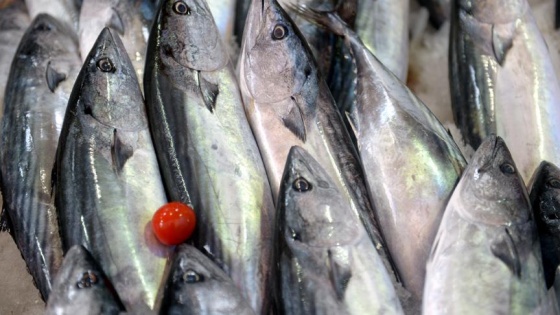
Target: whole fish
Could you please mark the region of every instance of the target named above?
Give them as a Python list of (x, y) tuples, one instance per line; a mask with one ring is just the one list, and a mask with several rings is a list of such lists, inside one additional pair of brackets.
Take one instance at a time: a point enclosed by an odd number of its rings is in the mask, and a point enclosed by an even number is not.
[(150, 221), (155, 211), (167, 202), (148, 126), (144, 103), (132, 64), (118, 35), (105, 28), (99, 36), (83, 66), (70, 97), (57, 153), (56, 203), (64, 249), (80, 244), (89, 250), (109, 277), (127, 310), (134, 313), (153, 309), (171, 248), (160, 244), (152, 233)]
[(2, 121), (2, 135), (0, 143), (0, 166), (2, 181), (3, 206), (12, 222), (15, 241), (42, 296), (46, 300), (50, 291), (52, 278), (62, 261), (62, 252), (55, 209), (51, 191), (51, 174), (55, 160), (55, 154), (65, 110), (71, 90), (80, 67), (77, 42), (71, 31), (67, 27), (50, 16), (42, 14), (35, 18), (26, 32), (19, 45), (12, 64), (6, 90), (4, 113)]
[(354, 32), (335, 14), (323, 14), (301, 6), (298, 12), (312, 20), (322, 24), (344, 38), (356, 65), (356, 98), (345, 114), (356, 142), (377, 219), (403, 285), (420, 301), (424, 285), (425, 265), (448, 200), (466, 163), (458, 147), (442, 125), (427, 107), (392, 73), (368, 49)]
[(275, 198), (277, 198), (282, 176), (289, 151), (292, 146), (298, 145), (314, 156), (336, 183), (339, 190), (350, 203), (354, 218), (360, 218), (381, 256), (394, 281), (397, 282), (392, 265), (379, 231), (365, 185), (362, 170), (354, 146), (326, 84), (319, 74), (313, 57), (297, 28), (277, 2), (273, 0), (254, 1), (251, 6), (245, 30), (239, 67), (240, 73), (240, 88), (244, 100), (245, 110), (260, 149)]
[(254, 314), (249, 304), (229, 277), (210, 259), (194, 247), (183, 243), (178, 247), (175, 259), (171, 267), (164, 294), (160, 314), (241, 314)]
[(23, 0), (11, 0), (1, 2), (0, 7), (0, 118), (3, 113), (5, 89), (10, 71), (10, 67), (17, 48), (19, 43), (31, 21), (29, 17)]
[(45, 315), (66, 315), (80, 314), (87, 315), (112, 314), (119, 315), (121, 308), (118, 298), (114, 296), (104, 272), (86, 249), (80, 245), (75, 245), (69, 249), (65, 256), (61, 267), (54, 281), (52, 293), (49, 298), (46, 308)]
[(430, 16), (430, 21), (433, 26), (438, 30), (444, 23), (450, 19), (452, 0), (417, 0), (420, 4), (428, 9)]
[(272, 228), (275, 210), (270, 188), (261, 157), (245, 115), (237, 81), (227, 51), (224, 47), (207, 4), (202, 0), (188, 2), (167, 0), (163, 4), (154, 25), (149, 44), (145, 81), (146, 100), (152, 132), (168, 195), (171, 200), (192, 204), (197, 215), (197, 229), (193, 238), (194, 245), (208, 254), (233, 279), (257, 314), (268, 312), (268, 283), (271, 273), (269, 264), (272, 247)]
[(520, 173), (526, 183), (541, 161), (545, 160), (555, 163), (560, 163), (560, 132), (556, 122), (560, 120), (560, 86), (553, 67), (546, 44), (536, 24), (526, 0), (508, 0), (500, 1), (478, 0), (462, 0), (455, 3), (452, 14), (449, 71), (453, 108), (455, 121), (462, 133), (464, 141), (476, 149), (484, 138), (494, 132), (507, 142)]
[(373, 244), (359, 220), (351, 214), (351, 207), (347, 200), (337, 187), (336, 183), (313, 157), (301, 147), (293, 146), (289, 153), (283, 178), (278, 205), (275, 255), (274, 260), (277, 266), (276, 299), (279, 310), (278, 314), (403, 314), (402, 308), (390, 278)]
[(52, 16), (57, 19), (75, 32), (78, 30), (79, 10), (79, 4), (74, 0), (25, 0), (26, 5), (30, 16), (33, 19), (40, 14), (44, 13)]
[(109, 27), (121, 36), (125, 47), (128, 53), (133, 65), (141, 87), (144, 68), (147, 42), (152, 21), (157, 10), (155, 0), (127, 0), (123, 1), (113, 0), (84, 0), (80, 12), (79, 28), (80, 48), (82, 60), (86, 59), (99, 34), (105, 27)]
[(556, 273), (560, 263), (560, 169), (550, 162), (543, 161), (533, 175), (531, 187), (530, 198), (538, 230), (543, 260), (543, 267), (547, 288), (551, 288), (555, 281)]
[(479, 147), (462, 176), (449, 202), (434, 244), (427, 267), (426, 285), (424, 291), (423, 314), (473, 314), (482, 311), (486, 314), (547, 314), (539, 310), (549, 301), (545, 287), (540, 248), (537, 232), (525, 186), (505, 143), (500, 137), (490, 136)]

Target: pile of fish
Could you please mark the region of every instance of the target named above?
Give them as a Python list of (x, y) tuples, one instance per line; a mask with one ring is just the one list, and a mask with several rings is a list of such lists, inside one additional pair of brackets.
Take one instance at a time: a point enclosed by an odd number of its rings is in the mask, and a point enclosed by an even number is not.
[[(79, 1), (1, 0), (0, 11), (0, 102), (3, 106), (0, 147), (0, 175), (3, 200), (2, 227), (10, 231), (45, 302), (47, 314), (467, 314), (560, 314), (560, 249), (560, 168), (560, 86), (545, 43), (526, 0), (420, 1), (430, 8), (431, 22), (437, 27), (450, 18), (449, 76), (454, 117), (463, 139), (455, 139), (407, 85), (409, 0), (228, 0), (87, 0)], [(170, 200), (192, 205), (197, 215), (197, 226), (191, 241), (175, 247), (162, 245), (153, 234), (150, 221), (156, 210)], [(468, 165), (460, 146), (475, 149)]]

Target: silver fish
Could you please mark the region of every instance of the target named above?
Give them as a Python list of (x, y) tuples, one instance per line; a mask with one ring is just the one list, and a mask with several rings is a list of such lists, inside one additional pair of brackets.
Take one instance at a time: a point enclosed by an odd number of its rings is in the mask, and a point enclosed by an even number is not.
[(75, 245), (69, 249), (64, 258), (61, 268), (57, 274), (53, 285), (53, 289), (47, 304), (45, 314), (48, 315), (72, 315), (76, 314), (91, 315), (110, 314), (119, 315), (121, 308), (118, 298), (114, 296), (107, 279), (103, 271), (88, 251), (80, 245)]
[(119, 37), (106, 27), (100, 35), (82, 68), (69, 101), (57, 153), (56, 203), (64, 249), (80, 244), (88, 249), (110, 278), (128, 311), (134, 313), (154, 309), (156, 298), (172, 248), (160, 244), (152, 233), (150, 221), (155, 211), (167, 202), (148, 126), (144, 103), (133, 67)]
[(0, 147), (3, 205), (12, 221), (15, 240), (42, 296), (46, 301), (51, 287), (51, 279), (62, 262), (62, 253), (54, 203), (51, 197), (51, 173), (54, 165), (56, 148), (68, 99), (80, 66), (77, 43), (70, 30), (49, 15), (40, 15), (35, 18), (22, 39), (13, 61), (7, 86)]
[(33, 19), (41, 13), (48, 14), (59, 20), (59, 21), (64, 23), (75, 32), (78, 28), (79, 12), (79, 7), (74, 0), (25, 0), (26, 5), (30, 16)]
[(451, 29), (449, 71), (455, 121), (461, 130), (464, 140), (475, 149), (486, 136), (493, 133), (503, 137), (508, 144), (519, 171), (526, 183), (542, 160), (560, 164), (560, 131), (556, 123), (560, 120), (560, 88), (546, 44), (538, 28), (526, 0), (508, 0), (500, 1), (478, 0), (460, 0), (454, 4)]
[(295, 145), (300, 146), (314, 156), (336, 182), (338, 190), (350, 201), (353, 217), (361, 219), (387, 267), (393, 276), (392, 266), (374, 217), (357, 154), (324, 80), (319, 76), (316, 64), (297, 28), (275, 0), (254, 0), (250, 9), (244, 35), (239, 67), (240, 71), (240, 88), (244, 100), (245, 110), (261, 152), (272, 188), (273, 194), (277, 197), (285, 164), (290, 148)]
[(540, 314), (545, 312), (537, 311), (550, 301), (546, 291), (537, 232), (525, 186), (506, 145), (500, 137), (490, 136), (480, 146), (474, 155), (471, 162), (465, 170), (450, 200), (440, 226), (427, 266), (426, 285), (424, 291), (423, 314), (473, 314), (482, 311), (488, 314)]
[(422, 297), (426, 262), (448, 200), (466, 163), (458, 147), (442, 125), (427, 107), (388, 69), (370, 52), (357, 35), (335, 14), (323, 14), (304, 7), (299, 7), (301, 14), (331, 29), (334, 33), (343, 37), (355, 61), (357, 71), (356, 98), (345, 114), (356, 141), (369, 191), (372, 197), (375, 213), (397, 271), (404, 285), (419, 301)]
[(233, 279), (257, 314), (268, 312), (268, 282), (271, 275), (269, 263), (272, 247), (271, 238), (275, 210), (271, 192), (263, 162), (246, 117), (234, 72), (206, 2), (201, 0), (176, 1), (168, 0), (163, 3), (151, 34), (145, 80), (146, 99), (152, 132), (166, 187), (170, 199), (192, 204), (197, 215), (198, 228), (192, 239), (196, 247), (206, 252)]
[(171, 267), (165, 290), (160, 314), (178, 315), (183, 314), (234, 314), (245, 315), (254, 314), (249, 304), (229, 277), (209, 258), (192, 246), (185, 244), (178, 246), (175, 259)]
[(5, 1), (0, 4), (0, 118), (3, 113), (5, 89), (10, 71), (10, 67), (17, 48), (19, 43), (31, 21), (29, 17), (23, 0), (15, 0), (13, 1)]
[(277, 304), (280, 308), (278, 314), (403, 314), (402, 308), (390, 278), (373, 244), (359, 220), (351, 214), (351, 207), (347, 199), (339, 190), (336, 183), (309, 153), (300, 147), (294, 146), (288, 155), (279, 198), (274, 260), (277, 266)]
[(132, 62), (141, 87), (143, 87), (142, 82), (145, 60), (147, 42), (152, 21), (157, 10), (153, 0), (127, 0), (123, 1), (113, 0), (84, 0), (80, 12), (79, 28), (80, 48), (82, 60), (85, 61), (100, 32), (107, 26), (122, 36), (122, 40)]

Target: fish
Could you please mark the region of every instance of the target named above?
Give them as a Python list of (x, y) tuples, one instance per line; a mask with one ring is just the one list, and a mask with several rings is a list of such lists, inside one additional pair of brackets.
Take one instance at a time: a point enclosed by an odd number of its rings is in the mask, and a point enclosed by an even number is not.
[(54, 281), (52, 293), (49, 297), (45, 312), (46, 315), (80, 314), (88, 315), (107, 314), (118, 315), (123, 310), (118, 297), (114, 295), (111, 285), (103, 271), (95, 260), (87, 250), (82, 245), (75, 245), (70, 248), (65, 255), (62, 265)]
[(381, 231), (402, 283), (420, 301), (424, 285), (425, 265), (447, 203), (466, 164), (459, 148), (437, 118), (364, 44), (357, 33), (353, 31), (334, 13), (324, 14), (305, 7), (298, 7), (300, 14), (328, 28), (338, 35), (343, 37), (357, 67), (356, 98), (344, 115), (357, 146), (376, 217), (381, 227)]
[(192, 205), (197, 216), (197, 227), (192, 238), (193, 244), (206, 254), (232, 278), (257, 314), (266, 313), (269, 307), (268, 283), (271, 276), (270, 258), (272, 251), (272, 231), (275, 209), (270, 186), (259, 150), (246, 117), (236, 77), (228, 53), (225, 48), (206, 2), (201, 0), (193, 1), (168, 1), (163, 3), (150, 38), (144, 83), (150, 125), (166, 189), (170, 200)]
[(404, 314), (390, 277), (374, 245), (358, 218), (351, 214), (351, 205), (339, 189), (337, 184), (311, 155), (301, 147), (295, 146), (290, 149), (282, 181), (278, 204), (274, 262), (276, 262), (276, 299), (279, 309), (278, 314)]
[(75, 245), (81, 245), (88, 249), (109, 277), (128, 312), (139, 313), (156, 309), (156, 296), (163, 279), (165, 268), (174, 247), (160, 244), (151, 230), (151, 217), (167, 200), (150, 134), (145, 106), (134, 69), (120, 38), (107, 27), (100, 34), (80, 72), (70, 96), (57, 151), (56, 162), (55, 199), (64, 251)]
[(497, 134), (507, 142), (513, 157), (525, 182), (528, 183), (533, 172), (543, 159), (555, 163), (560, 163), (560, 130), (555, 126), (560, 117), (560, 86), (545, 42), (539, 30), (526, 0), (489, 1), (483, 0), (474, 1), (457, 1), (453, 8), (451, 25), (449, 72), (454, 119), (461, 132), (465, 143), (476, 149), (484, 138), (491, 134)]
[(80, 50), (83, 62), (86, 59), (99, 34), (105, 27), (109, 27), (121, 36), (122, 40), (132, 62), (141, 87), (143, 87), (142, 83), (146, 52), (147, 42), (153, 19), (157, 10), (156, 1), (152, 0), (127, 0), (123, 1), (113, 0), (84, 0), (81, 7), (80, 13), (78, 34), (80, 41)]
[(40, 14), (44, 13), (52, 16), (57, 19), (75, 32), (78, 30), (79, 10), (79, 4), (74, 0), (25, 0), (25, 3), (31, 18), (33, 19)]
[(253, 1), (248, 16), (239, 63), (239, 83), (246, 114), (260, 150), (266, 168), (274, 199), (278, 201), (278, 196), (281, 179), (290, 148), (295, 145), (302, 147), (318, 160), (327, 173), (336, 181), (337, 187), (351, 204), (351, 215), (361, 220), (391, 275), (395, 283), (399, 282), (379, 229), (365, 184), (365, 181), (357, 153), (325, 81), (318, 72), (317, 66), (307, 45), (297, 27), (276, 1), (272, 0)]
[(536, 170), (532, 178), (530, 186), (530, 198), (538, 231), (542, 253), (543, 267), (547, 288), (550, 289), (554, 284), (557, 270), (560, 264), (560, 215), (559, 211), (560, 207), (560, 169), (555, 165), (547, 161), (543, 161)]
[(428, 9), (429, 13), (429, 18), (430, 22), (435, 28), (439, 30), (444, 23), (450, 20), (452, 0), (417, 0), (420, 4)]
[(537, 230), (525, 184), (503, 139), (499, 136), (491, 135), (484, 140), (472, 157), (450, 199), (433, 246), (427, 266), (426, 284), (424, 289), (423, 314), (468, 314), (480, 311), (483, 304), (485, 313), (498, 314), (541, 314), (536, 311), (550, 302), (546, 289)]
[(241, 314), (255, 314), (251, 307), (228, 275), (211, 260), (193, 246), (186, 244), (182, 244), (177, 247), (177, 252), (170, 269), (170, 273), (165, 286), (162, 305), (159, 314)]
[(55, 159), (57, 144), (62, 127), (62, 122), (71, 90), (81, 65), (79, 59), (77, 42), (71, 31), (63, 24), (48, 15), (40, 14), (34, 19), (21, 40), (13, 60), (6, 89), (4, 112), (1, 124), (0, 159), (1, 182), (3, 205), (12, 224), (12, 231), (15, 241), (43, 299), (47, 300), (52, 286), (52, 278), (63, 260), (56, 213), (52, 197), (51, 182), (51, 175)]
[(3, 6), (0, 5), (0, 119), (3, 112), (5, 90), (12, 61), (19, 43), (32, 20), (29, 17), (23, 0), (13, 0), (15, 1), (10, 1)]
[(207, 3), (210, 10), (214, 19), (216, 25), (222, 38), (223, 43), (230, 47), (236, 47), (236, 41), (233, 36), (234, 36), (234, 29), (236, 9), (236, 0), (208, 0)]

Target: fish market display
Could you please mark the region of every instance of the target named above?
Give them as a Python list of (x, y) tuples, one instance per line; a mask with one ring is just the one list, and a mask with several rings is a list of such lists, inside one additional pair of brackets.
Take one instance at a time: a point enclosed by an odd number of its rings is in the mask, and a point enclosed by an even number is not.
[(355, 61), (357, 71), (356, 98), (351, 107), (347, 109), (346, 116), (355, 138), (377, 218), (380, 224), (383, 236), (405, 287), (415, 295), (417, 299), (421, 299), (424, 285), (425, 265), (448, 200), (459, 177), (466, 163), (453, 139), (423, 103), (365, 47), (356, 33), (349, 29), (336, 14), (324, 15), (301, 7), (301, 13), (324, 24), (337, 34), (344, 37)]
[(150, 221), (154, 212), (166, 202), (166, 198), (150, 134), (143, 100), (133, 67), (118, 35), (106, 28), (100, 35), (82, 68), (70, 98), (57, 153), (56, 203), (64, 249), (80, 244), (89, 250), (109, 277), (127, 310), (134, 313), (153, 309), (171, 248), (158, 243), (150, 228)]
[(80, 49), (82, 60), (85, 61), (100, 32), (106, 27), (110, 28), (116, 33), (120, 35), (134, 67), (141, 87), (142, 87), (143, 71), (145, 62), (146, 48), (147, 42), (152, 21), (157, 9), (154, 0), (84, 0), (81, 7), (78, 32), (80, 41)]
[(504, 142), (500, 137), (490, 136), (481, 144), (462, 176), (449, 202), (434, 244), (427, 267), (427, 273), (423, 304), (423, 314), (473, 314), (482, 310), (488, 314), (540, 314), (544, 306), (548, 301), (544, 280), (539, 242), (526, 188), (513, 160)]
[(175, 259), (171, 267), (164, 294), (162, 305), (159, 314), (215, 314), (236, 314), (243, 315), (255, 314), (231, 279), (212, 261), (193, 246), (183, 244), (178, 247)]
[(62, 260), (62, 253), (55, 209), (51, 192), (51, 174), (55, 159), (56, 148), (69, 95), (80, 67), (77, 44), (67, 27), (50, 16), (41, 14), (34, 19), (21, 41), (13, 61), (6, 89), (4, 112), (2, 123), (2, 140), (0, 144), (0, 168), (2, 176), (2, 194), (4, 199), (3, 208), (7, 211), (13, 225), (14, 238), (41, 294), (44, 299), (48, 298), (52, 278)]
[(5, 89), (10, 71), (10, 67), (18, 45), (31, 21), (29, 17), (23, 0), (15, 0), (9, 2), (3, 8), (0, 4), (0, 118), (3, 113), (4, 99)]
[(148, 49), (149, 53), (144, 83), (149, 117), (157, 153), (168, 195), (171, 200), (192, 204), (197, 216), (197, 228), (193, 240), (196, 247), (207, 252), (218, 265), (225, 270), (249, 301), (256, 313), (265, 313), (268, 307), (270, 268), (272, 225), (274, 214), (274, 205), (264, 166), (245, 114), (236, 78), (226, 50), (205, 1), (169, 1), (164, 1), (155, 23)]
[(491, 1), (478, 0), (474, 1), (458, 1), (453, 10), (450, 45), (450, 80), (455, 121), (467, 143), (476, 149), (484, 138), (494, 132), (507, 142), (525, 183), (543, 159), (554, 163), (560, 162), (560, 133), (555, 126), (560, 119), (560, 87), (545, 43), (538, 29), (526, 0)]
[(339, 190), (350, 203), (352, 209), (351, 214), (356, 218), (360, 218), (391, 274), (392, 266), (379, 232), (365, 186), (362, 172), (355, 149), (324, 80), (321, 79), (311, 53), (296, 27), (290, 20), (285, 11), (273, 0), (253, 1), (249, 12), (244, 37), (239, 67), (240, 71), (240, 87), (244, 100), (245, 110), (261, 152), (274, 196), (278, 195), (282, 175), (290, 148), (295, 145), (300, 146), (314, 156), (336, 183)]
[(402, 308), (390, 278), (373, 244), (359, 220), (352, 215), (350, 203), (340, 191), (338, 185), (312, 156), (302, 148), (294, 146), (290, 151), (282, 181), (278, 205), (275, 259), (277, 265), (276, 296), (279, 314), (403, 314)]
[(111, 314), (119, 315), (121, 309), (118, 298), (114, 296), (107, 281), (106, 276), (97, 263), (86, 249), (80, 245), (75, 245), (68, 250), (65, 256), (61, 267), (54, 281), (52, 293), (49, 298), (46, 309), (45, 315), (70, 315), (79, 314), (88, 315)]
[(76, 0), (25, 0), (25, 3), (31, 18), (33, 19), (40, 14), (44, 13), (52, 16), (74, 31), (78, 29), (79, 10), (79, 6)]

